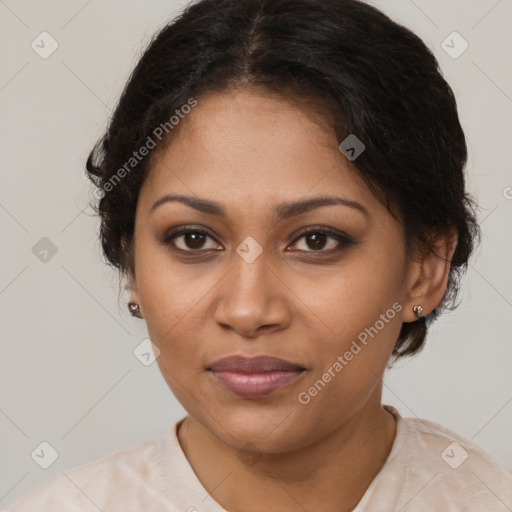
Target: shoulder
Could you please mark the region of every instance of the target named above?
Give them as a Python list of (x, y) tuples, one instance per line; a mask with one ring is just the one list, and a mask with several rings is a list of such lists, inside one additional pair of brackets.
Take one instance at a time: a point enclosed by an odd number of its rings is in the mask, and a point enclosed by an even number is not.
[(150, 439), (130, 447), (87, 463), (64, 470), (39, 484), (18, 500), (5, 512), (98, 512), (98, 510), (125, 512), (139, 510), (144, 506), (151, 505), (153, 511), (168, 510), (163, 506), (167, 499), (160, 465), (161, 447), (170, 431), (168, 430)]
[(400, 474), (403, 481), (402, 496), (404, 503), (410, 502), (411, 510), (480, 511), (506, 511), (512, 508), (512, 476), (473, 441), (436, 422), (417, 418), (405, 418), (399, 417), (397, 429), (397, 446), (391, 462), (394, 472)]
[(408, 445), (408, 447), (424, 457), (436, 466), (440, 465), (448, 474), (455, 474), (481, 472), (500, 479), (502, 478), (509, 483), (512, 476), (475, 442), (438, 423), (428, 420), (416, 418), (402, 418), (406, 438), (405, 443), (412, 442), (414, 446)]

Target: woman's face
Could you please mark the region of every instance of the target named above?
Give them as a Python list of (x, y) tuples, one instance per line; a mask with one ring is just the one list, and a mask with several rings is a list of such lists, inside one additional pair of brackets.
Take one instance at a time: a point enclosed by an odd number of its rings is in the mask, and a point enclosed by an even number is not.
[[(248, 90), (200, 98), (196, 107), (182, 120), (173, 142), (154, 161), (152, 169), (141, 190), (136, 215), (135, 240), (135, 272), (132, 299), (140, 304), (152, 340), (160, 351), (157, 362), (168, 385), (189, 414), (222, 441), (238, 449), (250, 442), (263, 452), (280, 452), (300, 448), (315, 442), (360, 413), (380, 407), (380, 381), (404, 320), (409, 291), (408, 266), (401, 226), (367, 188), (339, 149), (335, 134), (315, 122), (311, 114), (295, 109), (283, 99)], [(245, 358), (268, 356), (287, 361), (292, 365), (255, 367), (220, 365), (216, 362), (230, 356)], [(342, 198), (344, 202), (312, 208), (283, 206), (322, 197)], [(161, 200), (172, 194), (215, 205), (198, 209), (177, 200)], [(191, 233), (171, 236), (186, 227)]]

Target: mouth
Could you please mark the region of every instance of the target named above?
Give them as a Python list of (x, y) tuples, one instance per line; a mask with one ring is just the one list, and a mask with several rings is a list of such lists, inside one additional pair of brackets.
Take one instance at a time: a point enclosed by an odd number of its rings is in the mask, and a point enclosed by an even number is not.
[(306, 372), (306, 368), (282, 359), (266, 356), (259, 356), (250, 358), (239, 356), (232, 356), (217, 361), (206, 368), (220, 385), (236, 395), (246, 398), (256, 398), (265, 396), (292, 383), (299, 378)]

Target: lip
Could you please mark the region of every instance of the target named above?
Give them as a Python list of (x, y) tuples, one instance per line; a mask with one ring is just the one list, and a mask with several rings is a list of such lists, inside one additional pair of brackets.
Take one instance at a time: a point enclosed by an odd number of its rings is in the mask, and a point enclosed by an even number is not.
[(249, 398), (255, 398), (265, 396), (297, 380), (307, 369), (286, 360), (268, 356), (247, 357), (237, 356), (231, 356), (212, 363), (207, 369), (221, 385), (238, 396)]

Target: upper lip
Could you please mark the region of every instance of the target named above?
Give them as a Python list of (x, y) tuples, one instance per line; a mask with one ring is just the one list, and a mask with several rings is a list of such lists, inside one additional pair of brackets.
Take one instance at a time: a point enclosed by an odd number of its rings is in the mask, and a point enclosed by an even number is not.
[(278, 358), (267, 356), (245, 357), (235, 355), (224, 358), (217, 361), (208, 366), (207, 369), (213, 371), (228, 371), (244, 373), (260, 373), (276, 371), (302, 371), (306, 369), (294, 363)]

